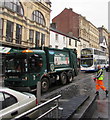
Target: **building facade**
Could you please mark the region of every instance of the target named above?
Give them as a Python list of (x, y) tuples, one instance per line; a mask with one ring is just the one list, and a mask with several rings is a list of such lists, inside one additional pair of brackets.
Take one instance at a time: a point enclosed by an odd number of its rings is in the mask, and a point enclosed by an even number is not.
[(72, 35), (80, 39), (81, 42), (80, 47), (81, 49), (86, 47), (90, 47), (99, 48), (99, 32), (98, 30), (90, 21), (86, 20), (86, 18), (82, 16), (81, 15), (74, 12), (71, 8), (69, 9), (65, 8), (61, 13), (54, 18), (52, 19), (52, 23), (55, 23), (57, 25), (57, 29), (67, 34), (70, 34), (72, 37)]
[(109, 42), (108, 38), (109, 34), (108, 30), (104, 28), (106, 27), (103, 26), (98, 28), (99, 32), (99, 39), (100, 49), (104, 51), (105, 51), (107, 58), (109, 57)]
[(77, 50), (77, 57), (80, 58), (80, 52), (79, 54), (80, 49), (80, 45), (79, 47), (80, 43), (80, 42), (78, 38), (69, 36), (69, 35), (59, 31), (58, 30), (54, 28), (50, 28), (50, 47), (54, 48), (63, 49), (64, 47)]
[(81, 46), (80, 44), (81, 48), (81, 49), (89, 47), (90, 42), (89, 39), (89, 32), (90, 26), (89, 28), (89, 23), (86, 19), (86, 18), (80, 15), (79, 14), (79, 19), (78, 17), (79, 23), (79, 38), (81, 42)]
[(90, 21), (89, 24), (89, 45), (90, 47), (100, 49), (99, 40), (99, 33), (98, 28), (96, 28)]
[(110, 33), (110, 0), (108, 3), (108, 30)]
[(50, 47), (54, 48), (63, 49), (65, 47), (67, 47), (67, 39), (66, 35), (63, 34), (55, 29), (51, 28), (50, 29)]
[(108, 46), (109, 52), (109, 66), (110, 64), (110, 32), (108, 36), (108, 40), (109, 46), (108, 44), (109, 48)]
[(29, 48), (39, 46), (47, 46), (49, 45), (50, 31), (49, 33), (50, 19), (50, 8), (51, 6), (49, 2), (35, 0), (37, 1), (33, 2), (32, 0), (25, 1), (27, 0), (10, 0), (7, 2), (4, 0), (4, 2), (0, 2), (0, 40), (2, 46), (7, 46), (19, 48)]
[(78, 38), (79, 36), (79, 14), (78, 14), (74, 12), (73, 12), (71, 8), (69, 9), (65, 8), (61, 13), (52, 19), (52, 23), (55, 23), (57, 27), (56, 29), (66, 34), (70, 34), (70, 35), (75, 37)]

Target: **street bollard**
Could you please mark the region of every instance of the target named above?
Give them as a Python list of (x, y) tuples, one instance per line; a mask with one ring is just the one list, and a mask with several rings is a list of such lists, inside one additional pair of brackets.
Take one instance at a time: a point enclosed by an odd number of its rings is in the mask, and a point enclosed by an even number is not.
[(36, 93), (38, 104), (41, 102), (41, 81), (38, 81), (37, 84), (37, 89)]

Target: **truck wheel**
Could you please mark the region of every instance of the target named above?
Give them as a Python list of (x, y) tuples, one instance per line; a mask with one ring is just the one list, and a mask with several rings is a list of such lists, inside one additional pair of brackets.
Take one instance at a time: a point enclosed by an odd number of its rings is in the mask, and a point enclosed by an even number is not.
[(42, 93), (45, 92), (47, 92), (49, 88), (49, 82), (48, 78), (43, 78), (41, 81), (41, 89)]
[(67, 75), (68, 77), (68, 81), (70, 84), (73, 80), (73, 75), (71, 71), (68, 71)]
[(60, 79), (63, 86), (64, 85), (67, 83), (67, 77), (66, 73), (62, 72), (60, 75)]

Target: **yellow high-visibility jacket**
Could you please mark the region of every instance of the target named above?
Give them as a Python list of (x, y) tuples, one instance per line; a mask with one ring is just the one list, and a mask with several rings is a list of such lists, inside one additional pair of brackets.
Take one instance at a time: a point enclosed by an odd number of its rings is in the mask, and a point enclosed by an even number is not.
[(98, 70), (96, 78), (99, 80), (103, 80), (104, 79), (103, 70), (104, 69), (99, 69), (101, 70)]

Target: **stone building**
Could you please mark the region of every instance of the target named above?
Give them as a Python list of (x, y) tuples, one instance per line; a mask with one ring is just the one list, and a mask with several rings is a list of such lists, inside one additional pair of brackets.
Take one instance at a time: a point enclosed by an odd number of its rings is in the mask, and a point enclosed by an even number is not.
[(100, 49), (99, 40), (99, 32), (97, 27), (96, 29), (96, 25), (95, 27), (90, 21), (89, 23), (89, 46), (93, 48), (97, 48)]
[(110, 33), (110, 0), (108, 3), (108, 30)]
[(109, 54), (109, 66), (110, 64), (110, 34), (109, 32), (108, 39), (108, 43), (109, 45), (108, 44)]
[(109, 43), (108, 39), (109, 33), (107, 29), (103, 26), (98, 28), (99, 32), (99, 39), (100, 49), (106, 52), (106, 55), (108, 58), (109, 54)]
[(8, 0), (8, 2), (5, 0), (3, 1), (5, 2), (0, 2), (0, 41), (2, 45), (2, 46), (6, 46), (18, 48), (29, 48), (39, 46), (48, 46), (49, 44), (50, 34), (49, 30), (50, 22), (50, 12), (51, 12), (50, 8), (51, 6), (49, 0), (48, 1), (40, 0), (35, 0), (33, 3), (33, 0)]
[(80, 47), (81, 49), (86, 47), (90, 47), (99, 48), (99, 32), (97, 28), (89, 21), (84, 17), (81, 15), (74, 12), (71, 8), (69, 9), (65, 8), (61, 13), (52, 19), (52, 23), (55, 23), (57, 27), (58, 30), (63, 32), (67, 34), (69, 34), (78, 38), (79, 38), (80, 42), (81, 40), (80, 44), (81, 42)]

